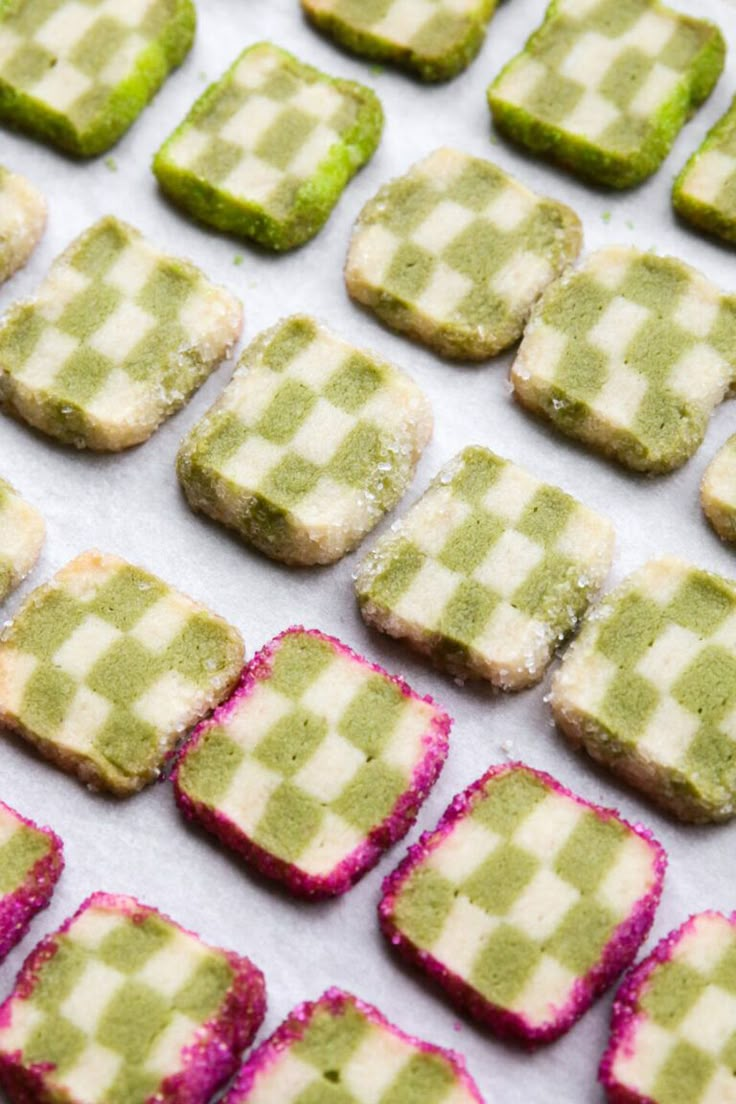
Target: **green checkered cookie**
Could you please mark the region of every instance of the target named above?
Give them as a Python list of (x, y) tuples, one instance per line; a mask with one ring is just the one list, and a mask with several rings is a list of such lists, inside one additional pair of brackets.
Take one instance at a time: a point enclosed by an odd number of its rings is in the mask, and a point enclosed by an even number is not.
[(673, 191), (673, 204), (679, 215), (701, 229), (736, 244), (736, 98), (730, 108), (711, 130), (702, 145), (692, 156), (676, 180)]
[(192, 44), (196, 18), (192, 0), (4, 0), (0, 5), (0, 120), (78, 156), (93, 156), (111, 147), (131, 125), (173, 69), (182, 62)]
[(700, 274), (678, 260), (614, 246), (591, 255), (578, 271), (568, 274), (548, 290), (533, 313), (510, 375), (517, 398), (524, 406), (550, 420), (560, 430), (632, 469), (659, 473), (676, 468), (690, 458), (701, 444), (710, 414), (731, 388), (736, 368), (736, 297), (726, 296)]
[(719, 535), (724, 539), (732, 542), (736, 542), (736, 435), (733, 435), (721, 448), (706, 470), (701, 486), (701, 504), (706, 517)]
[(442, 147), (414, 166), (407, 175), (384, 186), (362, 211), (353, 233), (346, 269), (346, 284), (351, 296), (371, 309), (385, 323), (449, 357), (484, 359), (518, 341), (532, 306), (544, 289), (578, 255), (582, 242), (582, 227), (573, 211), (561, 203), (538, 196), (490, 162)]
[(381, 631), (403, 639), (455, 675), (483, 678), (505, 689), (519, 689), (540, 680), (558, 642), (571, 630), (606, 577), (611, 561), (614, 533), (610, 523), (558, 488), (541, 482), (523, 469), (479, 446), (465, 449), (439, 473), (417, 505), (376, 544), (359, 568), (356, 589), (363, 618)]
[(122, 795), (134, 792), (155, 778), (165, 758), (181, 735), (228, 695), (240, 673), (244, 648), (239, 633), (223, 620), (143, 570), (115, 557), (90, 551), (76, 558), (49, 582), (32, 593), (0, 637), (0, 722), (29, 740), (46, 756), (88, 784)]
[(23, 177), (8, 170), (0, 165), (0, 285), (26, 263), (41, 238), (46, 223), (46, 203), (44, 197)]
[(234, 377), (216, 404), (184, 440), (178, 458), (178, 473), (191, 506), (235, 529), (265, 554), (288, 563), (310, 564), (334, 562), (355, 546), (404, 493), (433, 428), (430, 403), (406, 374), (337, 338), (310, 318), (294, 315), (258, 337), (244, 353)]
[(332, 36), (342, 46), (369, 59), (392, 62), (427, 81), (445, 80), (454, 76), (466, 67), (479, 51), (485, 35), (485, 26), (496, 8), (497, 0), (301, 0), (304, 12), (316, 27)]
[(505, 135), (530, 150), (541, 153), (584, 178), (617, 188), (634, 186), (658, 169), (687, 118), (708, 97), (722, 71), (726, 46), (720, 30), (712, 23), (680, 14), (653, 0), (552, 0), (542, 25), (533, 33), (522, 52), (509, 62), (488, 89), (488, 100), (497, 128)]
[(208, 88), (154, 158), (153, 169), (162, 188), (175, 202), (202, 222), (277, 250), (291, 249), (313, 237), (324, 225), (350, 179), (372, 156), (382, 135), (383, 113), (379, 100), (370, 89), (355, 82), (330, 77), (270, 43), (260, 43), (246, 49), (218, 82)]
[(15, 589), (36, 564), (44, 541), (45, 525), (39, 512), (22, 499), (8, 483), (0, 477), (0, 604), (14, 588)]
[(136, 230), (112, 217), (105, 217), (84, 233), (55, 261), (33, 299), (15, 304), (0, 321), (0, 399), (12, 413), (52, 436), (78, 447), (117, 451), (147, 440), (163, 420), (182, 406), (232, 348), (240, 333), (242, 317), (241, 305), (227, 290), (210, 283), (195, 265), (157, 251)]

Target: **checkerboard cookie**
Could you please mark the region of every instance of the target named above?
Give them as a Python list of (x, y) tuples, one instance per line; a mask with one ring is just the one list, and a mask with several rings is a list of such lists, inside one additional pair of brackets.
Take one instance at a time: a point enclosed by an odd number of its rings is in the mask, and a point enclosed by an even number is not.
[(287, 250), (308, 241), (322, 228), (352, 176), (372, 157), (380, 139), (384, 119), (380, 101), (369, 88), (345, 79), (333, 79), (272, 44), (259, 43), (245, 50), (221, 79), (202, 94), (185, 119), (155, 155), (153, 169), (162, 188), (173, 201), (207, 225), (255, 241), (272, 250)]
[(7, 482), (0, 478), (0, 604), (36, 565), (45, 537), (45, 525), (40, 513), (23, 499)]
[(277, 637), (251, 661), (235, 694), (195, 731), (182, 753), (174, 777), (177, 802), (187, 816), (202, 824), (267, 875), (283, 881), (295, 894), (314, 897), (344, 893), (378, 861), (383, 851), (407, 833), (440, 771), (447, 753), (450, 718), (429, 698), (419, 698), (401, 678), (393, 677), (334, 638), (317, 631), (294, 627)]
[(425, 971), (462, 1008), (501, 1035), (516, 1036), (531, 1046), (551, 1041), (569, 1029), (632, 960), (650, 928), (661, 892), (666, 860), (664, 851), (644, 828), (629, 825), (614, 812), (581, 800), (548, 775), (518, 763), (494, 767), (454, 800), (434, 831), (424, 835), (385, 883), (379, 914), (384, 934), (402, 955)]
[(165, 758), (181, 735), (228, 695), (240, 676), (244, 646), (238, 632), (217, 616), (147, 572), (119, 558), (92, 551), (75, 558), (48, 583), (32, 593), (0, 636), (0, 723), (29, 740), (45, 756), (87, 784), (124, 796), (138, 790), (157, 776)]
[(556, 645), (573, 627), (604, 580), (610, 566), (614, 536), (612, 524), (558, 488), (541, 482), (523, 469), (484, 448), (475, 446), (465, 449), (441, 471), (409, 513), (377, 542), (360, 566), (355, 586), (363, 620), (431, 657), (440, 666), (461, 677), (480, 677), (506, 690), (520, 689), (541, 680)]
[(716, 532), (725, 540), (732, 542), (736, 541), (736, 435), (733, 435), (722, 447), (706, 469), (701, 485), (701, 502), (704, 513)]
[(634, 470), (658, 473), (678, 467), (691, 457), (701, 444), (710, 414), (729, 392), (736, 368), (736, 298), (723, 294), (695, 270), (680, 261), (623, 247), (610, 247), (589, 256), (581, 267), (550, 287), (534, 311), (510, 374), (515, 394), (522, 405), (552, 422), (559, 430)]
[(673, 205), (679, 215), (700, 229), (736, 244), (736, 98), (729, 109), (708, 134), (703, 144), (692, 156), (676, 180), (673, 191)]
[(587, 180), (617, 188), (633, 187), (658, 169), (687, 118), (710, 94), (722, 71), (725, 54), (724, 38), (715, 24), (678, 13), (654, 0), (552, 0), (542, 25), (532, 34), (523, 51), (507, 64), (488, 90), (489, 105), (497, 128), (515, 142), (554, 161)]
[(364, 208), (354, 230), (346, 267), (346, 284), (351, 297), (370, 308), (385, 324), (425, 344), (446, 357), (483, 360), (518, 341), (532, 306), (546, 286), (579, 254), (583, 231), (577, 215), (565, 205), (537, 195), (491, 163), (448, 148), (441, 148), (414, 166), (405, 176), (387, 184)]
[(41, 828), (0, 801), (0, 963), (25, 934), (33, 917), (48, 905), (64, 865), (62, 840), (48, 828)]
[(554, 680), (551, 699), (555, 720), (570, 741), (681, 819), (692, 821), (718, 821), (736, 814), (736, 766), (732, 752), (736, 720), (736, 585), (672, 557), (649, 562), (609, 594), (589, 619)]
[(0, 1082), (12, 1104), (41, 1101), (45, 1104), (143, 1104), (154, 1100), (163, 1104), (205, 1104), (237, 1069), (242, 1051), (250, 1042), (265, 1015), (265, 988), (262, 973), (245, 957), (210, 947), (167, 917), (130, 897), (96, 893), (55, 933), (44, 939), (23, 965), (14, 991), (0, 1008)]
[(244, 353), (231, 382), (213, 407), (183, 441), (177, 463), (179, 477), (191, 506), (226, 524), (267, 555), (289, 564), (331, 564), (352, 549), (398, 501), (413, 477), (418, 460), (433, 431), (430, 403), (414, 382), (401, 371), (338, 338), (309, 317), (295, 315), (260, 335)]
[(81, 448), (117, 451), (147, 440), (165, 418), (180, 408), (231, 350), (243, 326), (241, 305), (228, 291), (209, 282), (195, 265), (156, 250), (133, 227), (107, 216), (83, 233), (57, 258), (33, 299), (15, 304), (0, 321), (0, 398), (8, 410), (49, 435)]
[(0, 285), (26, 263), (36, 247), (44, 231), (46, 220), (46, 202), (42, 194), (24, 177), (0, 165)]
[(172, 70), (181, 63), (192, 45), (196, 18), (192, 0), (18, 0), (8, 0), (0, 14), (0, 120), (77, 156), (94, 156), (109, 148), (126, 132)]
[(627, 977), (618, 994), (613, 1009), (611, 1040), (598, 1074), (611, 1104), (729, 1104), (734, 1098), (734, 1049), (736, 1045), (736, 914), (729, 917), (710, 911), (694, 916), (659, 943), (653, 952)]
[(330, 988), (315, 1002), (306, 1002), (295, 1009), (273, 1035), (251, 1055), (227, 1097), (224, 1104), (294, 1104), (298, 1101), (349, 1104), (412, 1104), (423, 1100), (435, 1104), (484, 1104), (460, 1055), (409, 1036), (389, 1022), (376, 1008), (339, 989)]

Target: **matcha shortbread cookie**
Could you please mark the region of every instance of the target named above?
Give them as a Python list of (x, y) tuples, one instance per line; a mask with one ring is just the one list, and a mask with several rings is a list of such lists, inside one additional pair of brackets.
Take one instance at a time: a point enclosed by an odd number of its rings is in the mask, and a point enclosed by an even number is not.
[(153, 169), (162, 188), (173, 201), (207, 225), (255, 241), (272, 250), (287, 250), (308, 241), (322, 228), (352, 176), (372, 157), (380, 139), (384, 119), (380, 101), (370, 89), (353, 81), (331, 78), (270, 43), (259, 43), (245, 50), (221, 79), (201, 96), (184, 120), (155, 155)]
[(46, 202), (43, 196), (28, 180), (0, 165), (0, 285), (26, 263), (36, 247), (44, 231), (46, 220)]
[(49, 828), (41, 828), (0, 801), (0, 963), (25, 934), (33, 917), (48, 905), (64, 866), (62, 841)]
[(736, 543), (736, 435), (733, 435), (722, 447), (706, 469), (701, 485), (701, 505), (707, 519), (722, 539)]
[(578, 255), (583, 238), (579, 217), (566, 205), (537, 195), (490, 162), (442, 147), (414, 166), (406, 175), (384, 186), (364, 208), (354, 229), (346, 266), (346, 286), (352, 298), (368, 307), (387, 325), (451, 358), (486, 359), (517, 341), (533, 305), (546, 286)]
[(306, 1002), (295, 1009), (272, 1035), (250, 1056), (227, 1097), (224, 1104), (342, 1104), (483, 1104), (482, 1097), (467, 1071), (461, 1055), (409, 1036), (389, 1022), (376, 1008), (337, 988), (328, 989), (317, 1001)]
[(32, 593), (0, 636), (0, 723), (29, 740), (45, 756), (87, 784), (124, 796), (138, 790), (155, 778), (177, 740), (229, 694), (241, 671), (244, 647), (238, 632), (217, 616), (147, 572), (117, 557), (92, 551), (75, 558), (48, 583)]
[(49, 435), (81, 448), (117, 451), (147, 440), (160, 424), (183, 405), (233, 347), (242, 329), (241, 305), (228, 291), (209, 282), (194, 264), (157, 251), (136, 230), (112, 217), (105, 217), (76, 239), (56, 261), (33, 299), (15, 304), (0, 321), (0, 399), (8, 410)]
[(28, 574), (37, 562), (45, 537), (45, 524), (39, 512), (22, 498), (7, 482), (0, 478), (0, 604)]
[(534, 310), (510, 374), (517, 400), (531, 411), (548, 419), (561, 431), (633, 470), (657, 473), (674, 469), (690, 458), (701, 444), (711, 412), (730, 392), (736, 373), (736, 297), (725, 295), (696, 271), (675, 258), (658, 256), (623, 247), (609, 247), (590, 255), (581, 267), (550, 287)]
[(364, 620), (389, 635), (402, 639), (456, 676), (481, 678), (510, 691), (540, 681), (558, 643), (573, 627), (608, 574), (615, 535), (609, 522), (558, 488), (543, 483), (519, 467), (484, 448), (475, 446), (465, 449), (441, 471), (409, 513), (378, 541), (359, 568), (355, 588)]
[(551, 700), (555, 719), (569, 740), (681, 819), (691, 821), (718, 821), (733, 816), (736, 810), (736, 584), (672, 557), (653, 561), (631, 575), (594, 610), (554, 680)]
[(583, 801), (547, 775), (517, 763), (493, 768), (454, 800), (435, 830), (422, 836), (396, 871), (386, 879), (379, 911), (383, 932), (402, 955), (425, 971), (460, 1007), (501, 1035), (516, 1036), (531, 1046), (551, 1041), (569, 1029), (632, 960), (649, 930), (660, 898), (666, 862), (665, 852), (646, 830), (623, 821), (615, 812)]
[(44, 939), (23, 965), (14, 991), (0, 1008), (0, 1084), (14, 1104), (41, 1101), (45, 1104), (205, 1104), (237, 1069), (241, 1053), (256, 1033), (265, 1013), (264, 977), (248, 958), (209, 946), (159, 912), (127, 896), (94, 893), (58, 931)]
[(301, 0), (303, 10), (310, 21), (344, 47), (365, 58), (393, 63), (426, 81), (441, 81), (453, 77), (467, 66), (477, 54), (484, 40), (486, 24), (495, 11), (497, 0)]
[(736, 1047), (736, 914), (727, 917), (711, 910), (694, 916), (660, 942), (653, 952), (628, 976), (617, 995), (613, 1010), (611, 1039), (598, 1075), (610, 1104), (730, 1104), (734, 1099), (734, 1054)]
[(78, 156), (93, 156), (111, 147), (128, 129), (170, 73), (186, 57), (193, 40), (196, 16), (192, 0), (5, 0), (0, 6), (0, 120)]
[(333, 637), (295, 626), (276, 638), (252, 660), (235, 695), (196, 730), (184, 750), (174, 777), (177, 801), (187, 816), (202, 824), (269, 876), (282, 880), (294, 893), (313, 897), (343, 893), (379, 861), (382, 852), (407, 833), (441, 769), (447, 753), (450, 718), (429, 698), (418, 697), (405, 682), (359, 656)]
[(309, 317), (292, 316), (259, 336), (244, 353), (232, 380), (214, 406), (184, 439), (177, 460), (179, 478), (191, 506), (231, 527), (265, 554), (289, 564), (332, 564), (354, 547), (397, 502), (412, 479), (419, 458), (433, 431), (431, 405), (414, 381), (399, 370), (333, 335)]
[(710, 131), (701, 147), (694, 153), (676, 180), (673, 191), (673, 205), (678, 214), (698, 228), (736, 244), (736, 98), (729, 109)]
[(635, 186), (659, 168), (686, 120), (709, 95), (723, 70), (726, 43), (715, 24), (678, 13), (654, 0), (552, 0), (543, 23), (531, 36), (522, 52), (507, 64), (487, 92), (496, 127), (507, 137), (531, 151), (542, 154), (587, 180), (617, 188)]

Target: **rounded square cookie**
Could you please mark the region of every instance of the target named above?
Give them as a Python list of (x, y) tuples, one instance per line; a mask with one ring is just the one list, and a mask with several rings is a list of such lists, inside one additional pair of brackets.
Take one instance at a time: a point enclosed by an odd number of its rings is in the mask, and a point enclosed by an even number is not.
[(45, 539), (45, 525), (41, 514), (20, 496), (9, 483), (0, 478), (0, 603), (16, 588), (35, 566)]
[(45, 198), (26, 178), (0, 165), (0, 285), (25, 264), (35, 249), (45, 229), (47, 208)]
[(25, 935), (34, 916), (48, 905), (64, 866), (62, 840), (49, 829), (40, 827), (0, 801), (0, 963)]
[(722, 539), (731, 542), (736, 542), (736, 435), (733, 435), (721, 448), (706, 469), (701, 484), (700, 495), (703, 512), (714, 529)]
[(679, 215), (697, 228), (736, 244), (736, 98), (729, 109), (710, 131), (702, 144), (691, 157), (675, 181), (672, 198), (674, 208)]

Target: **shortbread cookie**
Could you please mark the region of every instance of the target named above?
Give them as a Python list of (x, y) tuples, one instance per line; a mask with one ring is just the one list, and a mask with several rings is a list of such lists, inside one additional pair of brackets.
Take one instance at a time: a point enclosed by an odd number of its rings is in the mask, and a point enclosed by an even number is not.
[(156, 777), (167, 755), (181, 735), (227, 696), (241, 672), (244, 645), (238, 632), (217, 616), (147, 572), (117, 557), (92, 551), (75, 558), (48, 583), (32, 593), (0, 636), (0, 722), (29, 740), (49, 759), (87, 784), (122, 795), (134, 792)]
[(186, 815), (204, 825), (267, 875), (282, 880), (294, 892), (308, 897), (344, 893), (377, 862), (383, 851), (405, 835), (440, 772), (447, 753), (450, 718), (429, 698), (419, 698), (404, 681), (361, 657), (334, 638), (317, 631), (293, 627), (273, 640), (247, 665), (241, 685), (231, 699), (197, 729), (186, 746), (174, 776), (177, 801)]
[(583, 801), (545, 774), (517, 763), (493, 768), (453, 801), (435, 831), (425, 834), (385, 883), (379, 911), (382, 930), (398, 951), (429, 974), (459, 1006), (501, 1035), (515, 1035), (531, 1045), (551, 1041), (567, 1031), (630, 962), (649, 931), (660, 897), (666, 862), (665, 852), (646, 830), (623, 821), (615, 812)]
[(736, 728), (736, 584), (671, 557), (650, 562), (608, 595), (591, 617), (565, 659), (553, 683), (552, 704), (555, 719), (570, 741), (680, 818), (693, 821), (717, 821), (733, 816), (736, 811), (736, 762), (732, 753)]
[(304, 243), (321, 229), (350, 179), (373, 155), (382, 132), (383, 114), (379, 100), (369, 88), (352, 81), (331, 78), (270, 43), (260, 43), (246, 49), (222, 78), (202, 95), (183, 122), (155, 155), (153, 167), (161, 187), (177, 204), (202, 221), (221, 230), (252, 239), (273, 250), (285, 250)]
[(736, 244), (736, 98), (730, 108), (709, 133), (701, 146), (692, 156), (676, 180), (673, 191), (673, 204), (679, 215), (701, 229)]
[(265, 989), (263, 976), (250, 960), (232, 952), (212, 948), (162, 914), (130, 897), (96, 893), (55, 933), (44, 939), (23, 965), (14, 992), (0, 1008), (0, 1084), (14, 1104), (41, 1101), (48, 1104), (143, 1104), (154, 1100), (163, 1104), (205, 1104), (237, 1069), (242, 1051), (250, 1042), (265, 1015)]
[(309, 317), (293, 316), (258, 337), (244, 353), (232, 380), (212, 409), (184, 439), (177, 461), (179, 477), (191, 506), (228, 525), (270, 557), (292, 564), (324, 564), (336, 561), (355, 546), (397, 502), (412, 479), (419, 458), (433, 431), (431, 405), (415, 383), (403, 372), (336, 337)]
[(465, 68), (477, 54), (484, 40), (486, 25), (496, 8), (497, 0), (381, 0), (377, 3), (366, 3), (361, 0), (301, 0), (304, 12), (314, 25), (331, 36), (342, 46), (366, 58), (393, 63), (426, 81), (448, 80)]
[(549, 419), (562, 433), (580, 440), (627, 467), (656, 474), (682, 465), (700, 446), (711, 412), (728, 393), (736, 371), (736, 297), (726, 296), (697, 272), (677, 259), (614, 246), (591, 255), (580, 268), (551, 286), (533, 313), (510, 375), (517, 399), (528, 409)]
[(359, 567), (355, 588), (364, 620), (389, 635), (402, 639), (455, 675), (483, 678), (506, 690), (523, 688), (541, 679), (559, 641), (572, 629), (603, 582), (611, 562), (614, 537), (612, 524), (558, 488), (541, 482), (521, 468), (481, 447), (468, 447), (445, 467), (402, 521), (380, 539)]
[(76, 447), (116, 451), (147, 440), (160, 423), (182, 406), (232, 348), (240, 333), (243, 318), (240, 304), (228, 291), (209, 282), (194, 264), (156, 251), (136, 230), (112, 217), (105, 217), (84, 233), (56, 260), (34, 299), (15, 304), (0, 322), (0, 398), (10, 411), (44, 432)]
[(611, 1039), (598, 1074), (611, 1104), (730, 1104), (734, 1098), (734, 1049), (736, 1045), (736, 914), (726, 917), (711, 910), (695, 916), (662, 940), (651, 954), (627, 977), (617, 996), (613, 1010)]
[(28, 574), (36, 564), (45, 538), (45, 525), (40, 513), (23, 499), (7, 482), (0, 478), (0, 604)]
[(33, 917), (48, 905), (64, 865), (62, 840), (48, 828), (41, 828), (0, 801), (0, 963), (25, 934)]
[(0, 8), (0, 120), (78, 156), (93, 156), (111, 147), (132, 124), (172, 70), (181, 63), (192, 45), (196, 19), (193, 0), (26, 0), (8, 0)]
[(708, 466), (701, 484), (701, 502), (704, 513), (715, 530), (723, 539), (732, 542), (736, 542), (736, 435), (733, 435), (723, 446)]
[[(22, 176), (14, 173), (0, 165), (0, 284), (6, 280), (27, 262), (42, 236), (46, 221), (46, 202), (42, 194)], [(2, 40), (2, 32), (0, 28), (0, 44)]]
[(225, 1100), (225, 1104), (305, 1104), (421, 1104), (484, 1104), (479, 1092), (468, 1073), (461, 1055), (409, 1036), (389, 1022), (376, 1008), (337, 988), (330, 988), (315, 1002), (306, 1002), (295, 1009), (274, 1033), (251, 1055)]
[(489, 358), (518, 340), (533, 304), (545, 288), (579, 253), (583, 235), (578, 216), (564, 204), (537, 195), (491, 163), (448, 148), (441, 148), (414, 166), (406, 175), (384, 186), (364, 208), (354, 230), (346, 267), (346, 283), (350, 296), (371, 309), (383, 322), (449, 357), (475, 359)]
[(617, 188), (633, 187), (658, 169), (686, 120), (709, 95), (722, 72), (726, 46), (720, 30), (712, 23), (681, 14), (653, 0), (551, 0), (543, 25), (533, 33), (522, 52), (509, 62), (488, 89), (488, 100), (496, 126), (504, 135), (533, 152), (540, 153), (585, 179)]

